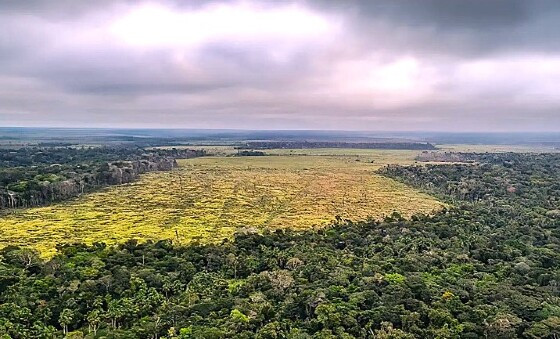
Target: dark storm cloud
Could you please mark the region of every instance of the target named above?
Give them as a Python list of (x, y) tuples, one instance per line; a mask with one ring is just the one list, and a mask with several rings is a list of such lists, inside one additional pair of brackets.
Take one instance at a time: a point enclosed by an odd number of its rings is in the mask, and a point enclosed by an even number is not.
[(366, 1), (361, 1), (361, 7), (367, 15), (384, 15), (410, 25), (433, 25), (442, 30), (464, 29), (481, 30), (492, 29), (498, 27), (509, 27), (521, 24), (529, 20), (534, 11), (544, 4), (538, 5), (539, 1), (511, 0), (473, 0), (469, 1), (429, 0), (421, 1), (395, 0), (382, 2)]
[(503, 50), (509, 51), (526, 50), (560, 51), (560, 41), (554, 33), (560, 31), (560, 2), (553, 0), (537, 0), (533, 1), (521, 0), (474, 0), (470, 1), (454, 0), (431, 0), (413, 1), (409, 0), (379, 1), (362, 1), (350, 0), (346, 2), (332, 1), (309, 1), (324, 8), (337, 11), (345, 10), (354, 15), (357, 30), (367, 34), (364, 38), (375, 43), (380, 23), (386, 24), (386, 33), (393, 37), (385, 44), (399, 48), (419, 49), (425, 52), (449, 54), (457, 56), (492, 53)]
[(560, 100), (557, 89), (560, 78), (560, 42), (555, 33), (560, 31), (560, 1), (484, 0), (461, 1), (457, 0), (312, 1), (153, 1), (145, 2), (118, 0), (82, 1), (0, 1), (0, 125), (81, 125), (150, 127), (323, 128), (356, 129), (498, 129), (557, 129), (560, 124)]

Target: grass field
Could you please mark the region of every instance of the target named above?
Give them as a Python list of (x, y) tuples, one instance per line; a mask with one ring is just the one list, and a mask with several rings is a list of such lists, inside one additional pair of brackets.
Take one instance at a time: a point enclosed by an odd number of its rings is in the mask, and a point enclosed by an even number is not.
[(325, 149), (321, 150), (280, 150), (268, 152), (277, 156), (257, 157), (206, 157), (179, 161), (181, 167), (169, 172), (160, 172), (143, 175), (140, 180), (131, 184), (111, 187), (99, 192), (86, 195), (72, 201), (46, 207), (14, 211), (0, 217), (0, 248), (10, 244), (31, 246), (41, 251), (44, 256), (53, 255), (56, 243), (81, 242), (91, 243), (100, 241), (114, 243), (132, 239), (172, 239), (183, 244), (196, 240), (203, 242), (219, 241), (232, 236), (236, 229), (243, 227), (266, 228), (288, 228), (303, 229), (327, 225), (337, 216), (354, 219), (378, 218), (396, 211), (408, 216), (417, 212), (429, 213), (443, 205), (433, 198), (387, 178), (375, 174), (374, 170), (388, 163), (412, 163), (417, 151), (356, 150)]

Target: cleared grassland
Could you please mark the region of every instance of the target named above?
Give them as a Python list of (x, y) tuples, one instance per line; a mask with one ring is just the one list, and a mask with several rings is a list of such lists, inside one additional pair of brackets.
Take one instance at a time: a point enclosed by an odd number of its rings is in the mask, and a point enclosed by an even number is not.
[(263, 228), (290, 228), (301, 229), (326, 226), (337, 216), (354, 220), (382, 217), (396, 211), (407, 216), (417, 213), (429, 213), (441, 207), (441, 203), (431, 197), (390, 179), (374, 174), (376, 169), (387, 163), (412, 163), (417, 151), (330, 150), (297, 150), (296, 156), (288, 150), (269, 152), (278, 155), (263, 157), (207, 157), (179, 161), (180, 167), (170, 172), (160, 172), (143, 175), (139, 181), (125, 185), (111, 187), (99, 192), (86, 195), (74, 200), (52, 206), (13, 211), (0, 217), (0, 247), (11, 245), (30, 246), (40, 250), (45, 257), (54, 254), (56, 243), (84, 242), (90, 244), (96, 242), (116, 243), (133, 238), (141, 240), (154, 239), (173, 239), (181, 244), (193, 241), (212, 242), (231, 237), (236, 229), (244, 227)]

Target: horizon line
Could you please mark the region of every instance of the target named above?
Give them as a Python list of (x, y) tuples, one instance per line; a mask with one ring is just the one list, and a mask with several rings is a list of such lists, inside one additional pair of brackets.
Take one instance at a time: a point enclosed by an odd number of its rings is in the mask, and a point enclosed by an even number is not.
[(64, 130), (136, 130), (140, 131), (144, 130), (179, 131), (218, 131), (241, 132), (335, 132), (358, 133), (438, 133), (461, 134), (467, 133), (490, 134), (528, 134), (532, 133), (537, 134), (560, 134), (560, 130), (544, 130), (540, 131), (530, 130), (488, 130), (484, 131), (476, 130), (454, 131), (436, 130), (361, 130), (339, 129), (297, 129), (293, 128), (279, 129), (271, 129), (265, 128), (261, 129), (247, 128), (249, 129), (231, 128), (205, 128), (183, 127), (179, 128), (167, 127), (89, 127), (55, 126), (0, 126), (0, 129), (41, 129)]

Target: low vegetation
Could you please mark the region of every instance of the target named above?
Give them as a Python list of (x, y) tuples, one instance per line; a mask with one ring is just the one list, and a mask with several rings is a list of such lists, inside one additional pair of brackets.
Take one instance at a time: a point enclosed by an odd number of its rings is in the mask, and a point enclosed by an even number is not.
[(397, 211), (405, 216), (421, 213), (430, 213), (441, 208), (442, 203), (403, 184), (374, 173), (381, 165), (392, 162), (412, 164), (415, 152), (402, 151), (350, 150), (356, 154), (343, 155), (343, 149), (329, 155), (289, 155), (246, 157), (205, 157), (179, 161), (179, 168), (169, 172), (147, 173), (134, 183), (109, 188), (65, 203), (45, 207), (13, 211), (0, 217), (0, 246), (16, 245), (37, 248), (45, 256), (53, 256), (57, 244), (80, 242), (90, 244), (100, 241), (118, 243), (132, 238), (142, 240), (173, 239), (174, 243), (185, 244), (195, 241), (204, 242), (219, 242), (226, 238), (231, 238), (236, 230), (242, 228), (269, 229), (290, 228), (299, 230), (325, 226), (337, 218), (357, 220), (382, 217)]

